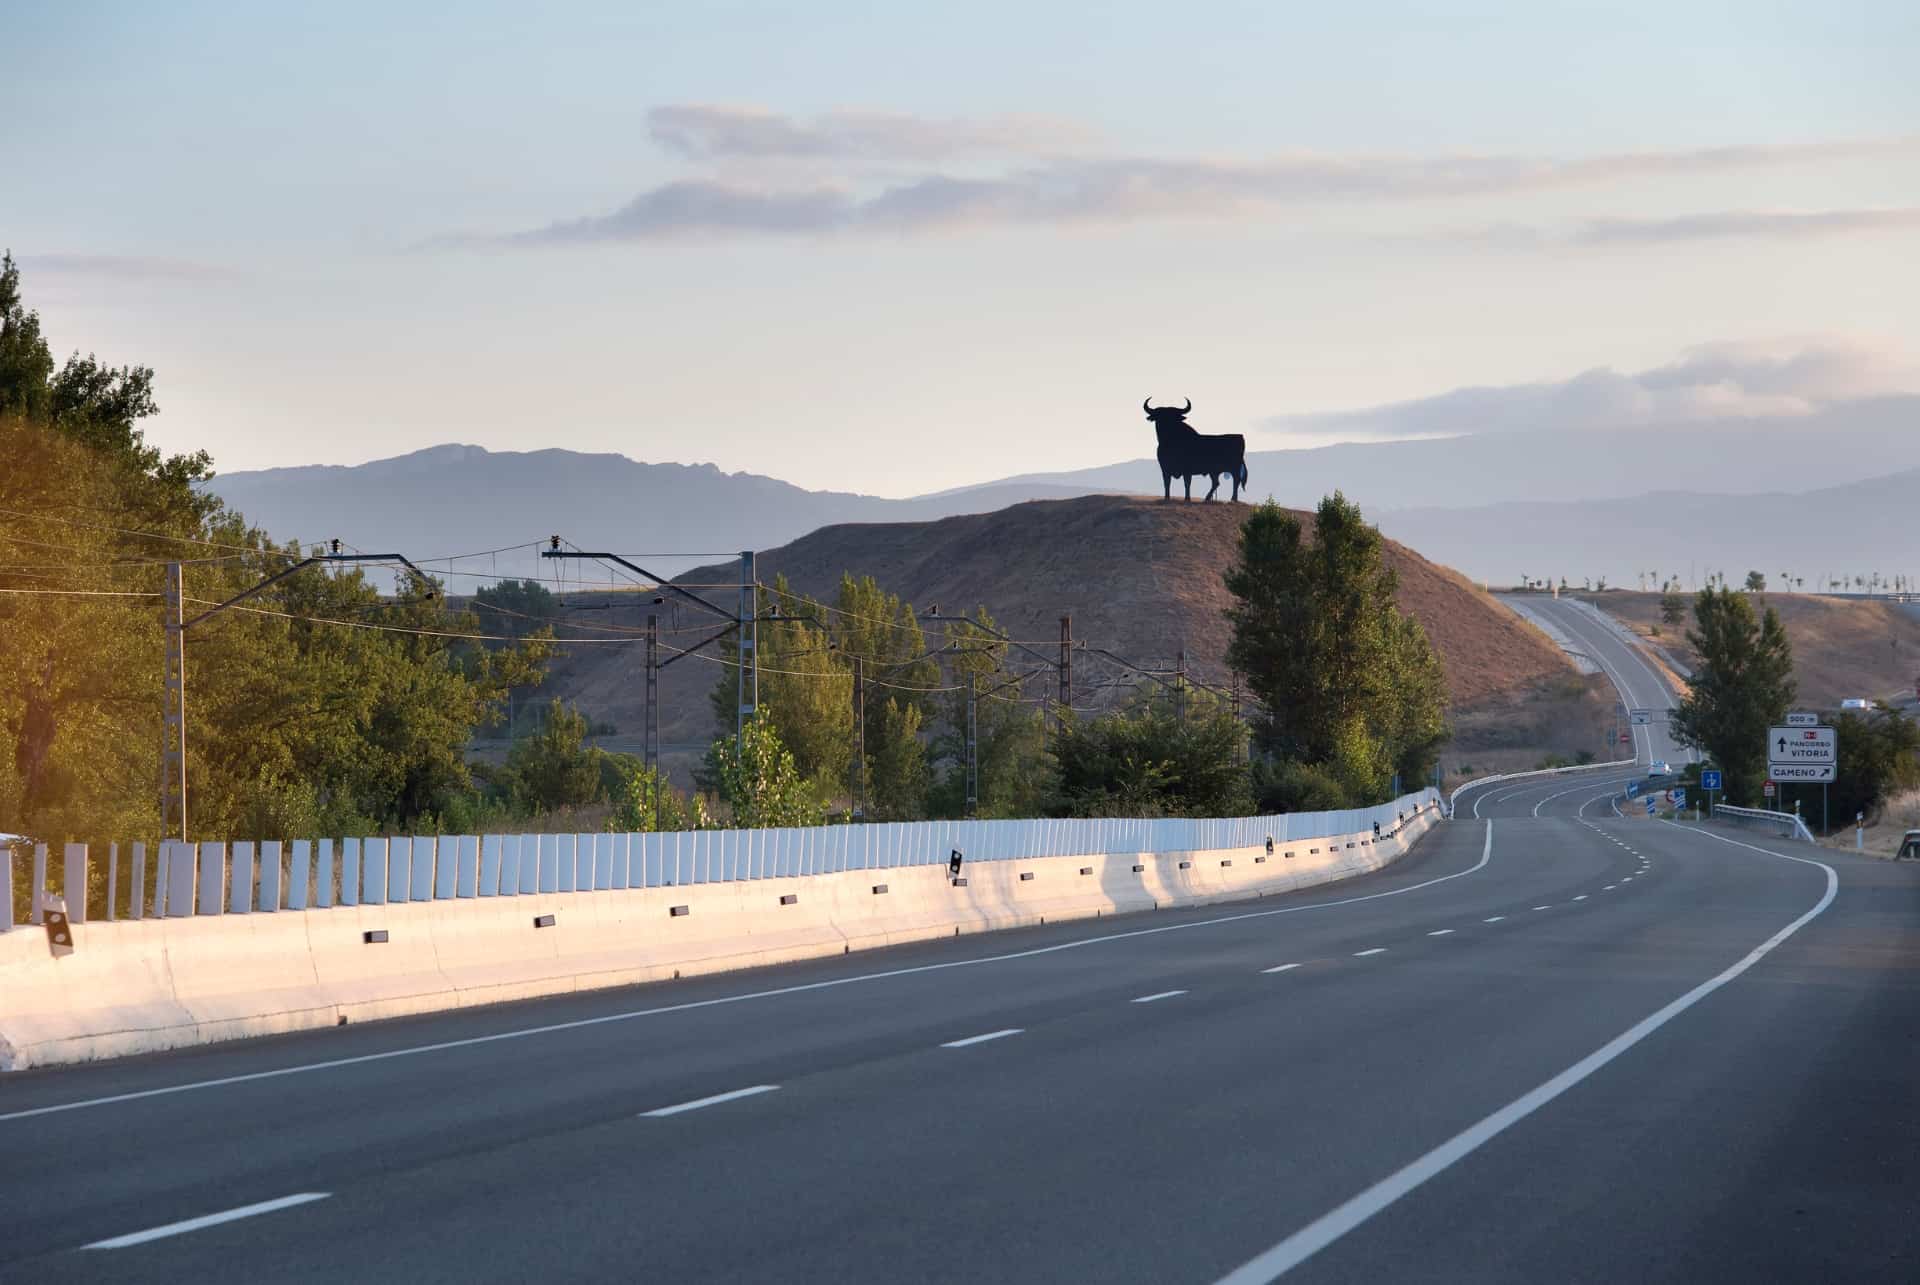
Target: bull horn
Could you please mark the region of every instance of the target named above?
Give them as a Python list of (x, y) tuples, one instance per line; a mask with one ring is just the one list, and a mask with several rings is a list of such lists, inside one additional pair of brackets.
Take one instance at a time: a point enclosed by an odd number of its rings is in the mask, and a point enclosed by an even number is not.
[(1151, 415), (1152, 411), (1151, 402), (1151, 396), (1143, 401), (1143, 409), (1147, 414)]
[(1191, 411), (1192, 404), (1190, 398), (1185, 398), (1185, 405), (1182, 412), (1183, 416)]

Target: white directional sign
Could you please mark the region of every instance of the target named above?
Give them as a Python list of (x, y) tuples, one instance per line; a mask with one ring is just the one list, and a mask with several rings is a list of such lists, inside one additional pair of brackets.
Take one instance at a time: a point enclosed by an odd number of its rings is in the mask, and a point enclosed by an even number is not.
[(1836, 778), (1835, 764), (1777, 764), (1770, 764), (1769, 770), (1776, 780), (1784, 782), (1831, 784)]
[(1652, 712), (1647, 709), (1635, 709), (1630, 712), (1630, 720), (1632, 724), (1644, 725), (1652, 723)]
[[(1767, 743), (1767, 756), (1770, 764), (1795, 766), (1832, 765), (1837, 761), (1836, 729), (1829, 727), (1775, 727), (1769, 728)], [(1776, 772), (1775, 779), (1783, 779)]]
[(1818, 715), (1811, 712), (1794, 711), (1787, 714), (1787, 722), (1790, 727), (1811, 727), (1818, 726)]

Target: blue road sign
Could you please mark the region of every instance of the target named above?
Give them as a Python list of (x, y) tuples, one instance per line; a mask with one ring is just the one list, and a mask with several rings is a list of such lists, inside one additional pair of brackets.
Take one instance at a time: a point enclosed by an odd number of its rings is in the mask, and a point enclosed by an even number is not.
[(1720, 770), (1707, 770), (1703, 769), (1700, 775), (1701, 788), (1708, 791), (1718, 791), (1722, 789), (1722, 774)]
[(1635, 781), (1629, 781), (1627, 788), (1627, 797), (1632, 798), (1637, 797), (1639, 792), (1639, 782)]
[(1649, 816), (1654, 816), (1656, 812), (1656, 799), (1650, 796), (1645, 802), (1646, 814)]
[(1686, 792), (1684, 788), (1677, 788), (1672, 793), (1672, 800), (1676, 807), (1683, 808), (1686, 806)]

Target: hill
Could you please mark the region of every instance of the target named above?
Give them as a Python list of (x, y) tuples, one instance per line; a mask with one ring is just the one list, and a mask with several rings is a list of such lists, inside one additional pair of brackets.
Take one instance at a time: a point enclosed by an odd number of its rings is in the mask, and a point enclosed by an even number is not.
[[(956, 516), (930, 522), (831, 525), (758, 556), (762, 582), (784, 574), (797, 592), (830, 599), (843, 571), (869, 575), (919, 608), (958, 615), (983, 604), (1008, 634), (1050, 654), (1057, 649), (1061, 615), (1070, 615), (1074, 640), (1119, 653), (1138, 665), (1168, 669), (1183, 650), (1191, 673), (1204, 681), (1227, 683), (1224, 571), (1233, 557), (1246, 506), (1183, 504), (1112, 495), (1021, 503), (994, 513)], [(1399, 601), (1426, 626), (1447, 675), (1453, 707), (1460, 713), (1506, 707), (1550, 684), (1581, 686), (1566, 659), (1546, 638), (1456, 573), (1391, 540), (1386, 554), (1400, 581)], [(619, 728), (618, 749), (642, 726), (643, 697), (638, 656), (629, 647), (577, 648), (557, 663), (546, 692), (569, 699)], [(714, 731), (704, 698), (720, 672), (714, 662), (687, 658), (661, 672), (662, 744), (701, 748)], [(697, 609), (652, 607), (650, 595), (584, 595), (611, 610), (594, 618), (595, 627), (632, 627), (653, 609), (686, 640), (705, 624)], [(1089, 693), (1099, 679), (1123, 677), (1119, 667), (1089, 653), (1076, 655), (1076, 682)], [(737, 578), (737, 564), (716, 564), (686, 573), (685, 583), (724, 584)]]
[[(1866, 698), (1911, 707), (1920, 666), (1920, 623), (1911, 606), (1885, 600), (1773, 592), (1755, 596), (1778, 612), (1793, 649), (1800, 703), (1814, 709), (1832, 709), (1844, 698)], [(1643, 634), (1658, 627), (1658, 639), (1674, 657), (1690, 667), (1699, 659), (1685, 641), (1686, 628), (1661, 625), (1658, 594), (1630, 592), (1580, 595)]]

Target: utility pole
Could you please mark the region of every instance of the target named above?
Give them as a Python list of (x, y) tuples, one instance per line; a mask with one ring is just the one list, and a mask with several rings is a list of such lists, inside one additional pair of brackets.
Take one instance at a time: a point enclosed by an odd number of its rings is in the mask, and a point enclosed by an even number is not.
[(737, 620), (739, 631), (740, 664), (737, 675), (738, 706), (736, 740), (736, 752), (744, 754), (744, 726), (756, 711), (758, 693), (757, 610), (757, 589), (754, 552), (748, 549), (740, 554), (740, 596)]
[(433, 597), (432, 581), (421, 570), (400, 554), (340, 554), (338, 540), (333, 540), (329, 553), (313, 554), (189, 619), (184, 618), (183, 563), (167, 563), (163, 593), (167, 614), (163, 728), (166, 736), (162, 757), (161, 836), (188, 840), (188, 807), (184, 649), (185, 632), (196, 625), (312, 565), (328, 563), (398, 562), (410, 570)]
[(866, 795), (865, 720), (865, 696), (864, 657), (853, 656), (853, 755), (851, 792), (852, 798), (852, 816), (856, 821), (864, 819)]
[(645, 764), (649, 771), (657, 773), (659, 752), (658, 704), (658, 626), (657, 613), (648, 613), (645, 658), (645, 704), (644, 749)]
[(967, 781), (965, 815), (969, 818), (976, 817), (978, 806), (978, 753), (977, 730), (977, 678), (972, 672), (968, 674), (966, 719)]
[(165, 611), (165, 659), (163, 741), (161, 760), (161, 835), (177, 833), (184, 841), (188, 832), (186, 780), (184, 639), (183, 618), (183, 564), (176, 562), (166, 564), (163, 591)]
[(1176, 662), (1176, 697), (1178, 720), (1183, 724), (1187, 721), (1188, 703), (1184, 649), (1177, 651)]
[(1060, 656), (1058, 669), (1060, 716), (1063, 722), (1073, 709), (1073, 692), (1071, 615), (1062, 615), (1060, 619)]

